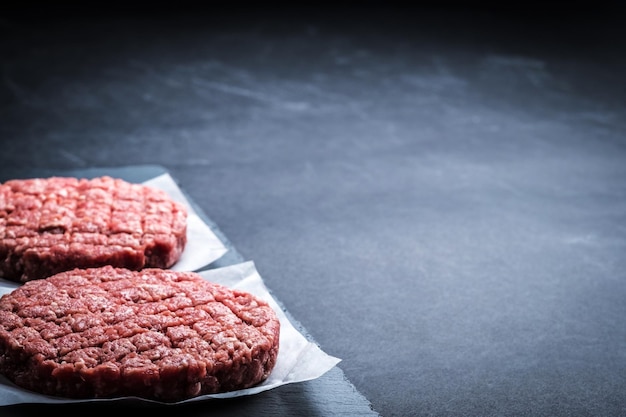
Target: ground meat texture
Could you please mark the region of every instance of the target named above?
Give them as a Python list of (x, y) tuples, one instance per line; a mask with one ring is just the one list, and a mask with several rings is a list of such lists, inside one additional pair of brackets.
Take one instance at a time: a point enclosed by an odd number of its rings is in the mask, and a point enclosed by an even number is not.
[(132, 184), (120, 179), (105, 177), (90, 179), (81, 179), (69, 177), (52, 177), (8, 181), (0, 185), (0, 278), (21, 282), (44, 278), (53, 274), (77, 268), (88, 268), (108, 265), (136, 270), (149, 267), (168, 268), (178, 261), (187, 242), (187, 215), (186, 206), (174, 201), (163, 191), (139, 184)]
[(264, 301), (246, 292), (231, 289), (205, 280), (197, 273), (148, 268), (138, 271), (106, 266), (101, 268), (77, 269), (60, 273), (46, 279), (30, 281), (0, 299), (0, 372), (20, 387), (44, 394), (69, 398), (111, 398), (123, 396), (135, 396), (165, 402), (175, 402), (201, 395), (248, 388), (266, 379), (275, 365), (279, 347), (280, 323), (273, 309)]

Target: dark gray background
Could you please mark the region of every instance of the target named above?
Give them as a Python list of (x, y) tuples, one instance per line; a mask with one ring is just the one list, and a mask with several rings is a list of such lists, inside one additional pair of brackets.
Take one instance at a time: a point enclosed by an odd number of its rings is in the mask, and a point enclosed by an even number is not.
[[(147, 164), (164, 165), (246, 259), (254, 260), (268, 287), (327, 353), (342, 358), (340, 370), (382, 416), (437, 415), (626, 416), (626, 112), (624, 16), (614, 3), (532, 4), (503, 10), (486, 4), (404, 7), (369, 2), (363, 7), (214, 7), (174, 9), (80, 10), (73, 8), (2, 14), (0, 18), (0, 177), (6, 179), (40, 168), (56, 170)], [(307, 384), (299, 394), (309, 401), (283, 410), (287, 414), (328, 414), (314, 405), (338, 400), (319, 396)]]

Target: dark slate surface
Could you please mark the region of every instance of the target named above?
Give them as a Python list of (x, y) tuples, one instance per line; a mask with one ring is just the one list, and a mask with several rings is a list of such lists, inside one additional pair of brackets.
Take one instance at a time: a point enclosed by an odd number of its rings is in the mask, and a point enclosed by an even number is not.
[[(321, 380), (295, 385), (253, 398), (178, 410), (189, 415), (257, 415), (446, 415), (609, 416), (626, 415), (626, 97), (623, 15), (611, 2), (547, 7), (536, 5), (507, 11), (484, 8), (377, 8), (362, 8), (202, 10), (191, 13), (123, 13), (55, 12), (53, 16), (21, 14), (0, 17), (0, 178), (8, 178), (35, 171), (153, 164), (165, 167), (246, 259), (254, 260), (268, 287), (325, 351), (344, 360)], [(1, 410), (21, 415), (43, 411), (34, 405)], [(88, 413), (97, 408), (82, 406), (64, 412)]]

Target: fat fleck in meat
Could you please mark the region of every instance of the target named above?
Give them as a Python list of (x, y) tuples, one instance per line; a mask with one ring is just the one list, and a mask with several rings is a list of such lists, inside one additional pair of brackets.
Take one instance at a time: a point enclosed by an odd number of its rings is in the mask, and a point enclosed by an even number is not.
[(63, 272), (46, 279), (30, 281), (0, 299), (0, 372), (17, 385), (43, 394), (72, 398), (108, 398), (124, 396), (135, 396), (166, 402), (174, 402), (205, 394), (248, 388), (266, 379), (275, 365), (279, 347), (280, 323), (274, 311), (266, 302), (248, 293), (231, 289), (205, 280), (196, 273), (149, 268), (139, 271), (106, 266), (101, 268), (79, 269)]
[(108, 177), (101, 177), (89, 180), (69, 177), (53, 177), (7, 181), (0, 185), (0, 277), (18, 282), (44, 278), (53, 274), (75, 268), (85, 268), (109, 265), (136, 270), (148, 267), (168, 268), (178, 261), (187, 242), (187, 211), (183, 205), (172, 200), (161, 190)]

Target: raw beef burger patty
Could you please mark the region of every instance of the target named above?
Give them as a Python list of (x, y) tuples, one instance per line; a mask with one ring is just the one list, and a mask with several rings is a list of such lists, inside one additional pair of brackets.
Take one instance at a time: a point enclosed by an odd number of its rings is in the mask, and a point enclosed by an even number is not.
[(146, 267), (169, 268), (179, 259), (186, 244), (187, 214), (185, 206), (170, 199), (166, 192), (146, 186), (108, 177), (101, 177), (89, 180), (69, 177), (53, 177), (32, 179), (10, 180), (0, 185), (0, 277), (18, 282), (44, 278), (56, 273), (76, 268), (96, 267), (108, 265), (136, 270)]
[(63, 272), (46, 279), (30, 281), (0, 299), (0, 372), (21, 387), (44, 394), (72, 398), (108, 398), (124, 396), (135, 396), (165, 402), (175, 402), (200, 395), (248, 388), (267, 378), (275, 364), (279, 347), (280, 323), (273, 309), (264, 301), (248, 293), (231, 289), (205, 280), (195, 272), (181, 272), (152, 268), (136, 271), (106, 266), (101, 268), (79, 269)]

